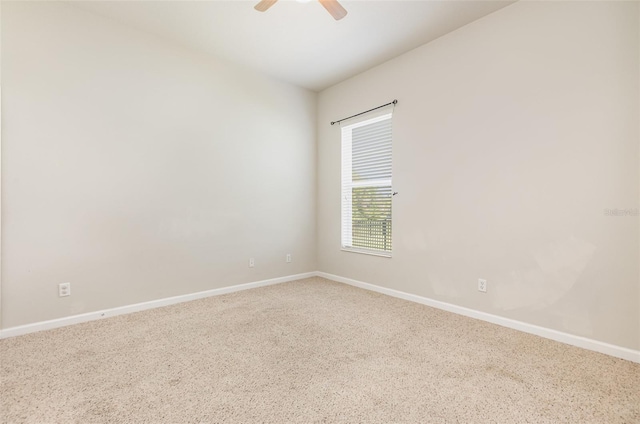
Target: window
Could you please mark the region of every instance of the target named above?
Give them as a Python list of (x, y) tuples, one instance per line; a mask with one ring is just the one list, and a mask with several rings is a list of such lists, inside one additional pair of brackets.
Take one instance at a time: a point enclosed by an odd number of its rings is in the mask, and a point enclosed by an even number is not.
[(392, 114), (387, 114), (342, 127), (342, 249), (385, 256), (391, 256), (392, 244)]

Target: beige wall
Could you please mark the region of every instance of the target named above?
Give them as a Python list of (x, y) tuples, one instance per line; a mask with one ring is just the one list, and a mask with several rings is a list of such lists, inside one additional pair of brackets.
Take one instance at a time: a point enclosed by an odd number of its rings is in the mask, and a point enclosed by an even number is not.
[[(2, 93), (1, 95), (2, 81), (1, 73), (2, 68), (1, 51), (2, 51), (1, 46), (0, 48), (0, 329), (2, 329), (2, 322), (3, 324), (2, 315), (2, 285), (1, 281), (2, 269), (2, 241), (1, 228), (2, 216), (1, 212), (2, 208), (2, 198), (1, 194), (2, 178), (1, 165), (2, 161), (1, 157), (2, 143), (2, 108)], [(2, 7), (2, 3), (0, 0), (0, 46), (2, 45), (2, 36), (1, 25), (2, 19), (1, 15)]]
[[(640, 348), (639, 217), (607, 217), (604, 208), (630, 209), (639, 207), (639, 67), (638, 2), (519, 2), (320, 93), (318, 116), (318, 268), (323, 271), (634, 349)], [(340, 251), (340, 129), (328, 122), (394, 99), (400, 100), (394, 116), (394, 191), (394, 258), (390, 259)], [(477, 292), (477, 278), (488, 279), (488, 293)]]
[[(166, 42), (62, 3), (3, 3), (2, 26), (2, 244), (2, 328), (182, 294), (315, 270), (315, 168), (316, 94), (181, 50)], [(57, 283), (72, 282), (72, 296), (58, 298)], [(248, 269), (248, 257), (256, 258), (256, 268)], [(285, 263), (286, 252), (293, 254), (293, 263)]]

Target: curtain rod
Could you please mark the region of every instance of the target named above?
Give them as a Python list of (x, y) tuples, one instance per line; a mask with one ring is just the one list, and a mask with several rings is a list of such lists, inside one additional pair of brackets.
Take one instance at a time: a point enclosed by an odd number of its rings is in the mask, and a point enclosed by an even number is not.
[(332, 126), (336, 123), (340, 123), (342, 121), (370, 112), (381, 108), (387, 106), (392, 105), (390, 104), (396, 105), (398, 101), (394, 99), (393, 101), (388, 103), (368, 110), (339, 120), (330, 122)]

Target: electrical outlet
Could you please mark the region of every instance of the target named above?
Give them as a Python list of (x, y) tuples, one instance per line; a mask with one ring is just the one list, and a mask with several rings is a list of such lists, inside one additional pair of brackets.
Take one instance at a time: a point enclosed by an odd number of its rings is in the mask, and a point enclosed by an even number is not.
[(254, 258), (250, 258), (249, 261), (249, 267), (253, 267), (255, 266), (255, 262)]
[(288, 263), (292, 262), (292, 259), (291, 254), (287, 254), (286, 257), (286, 262)]
[(478, 282), (478, 290), (481, 292), (487, 292), (487, 281), (484, 279), (479, 279)]
[(59, 297), (71, 296), (70, 295), (70, 284), (72, 283), (67, 282), (65, 283), (63, 283), (59, 284)]

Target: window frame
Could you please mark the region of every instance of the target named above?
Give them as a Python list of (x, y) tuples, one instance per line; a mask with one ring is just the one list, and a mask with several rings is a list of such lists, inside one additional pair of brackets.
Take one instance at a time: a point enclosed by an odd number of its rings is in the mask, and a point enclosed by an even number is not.
[[(371, 249), (352, 246), (353, 242), (352, 236), (353, 234), (353, 199), (351, 194), (347, 200), (345, 193), (345, 184), (348, 184), (349, 189), (365, 187), (392, 187), (393, 177), (393, 168), (392, 166), (391, 177), (382, 179), (359, 181), (353, 181), (352, 170), (352, 133), (353, 129), (387, 120), (391, 120), (391, 126), (393, 121), (393, 112), (389, 111), (381, 115), (364, 119), (352, 124), (346, 125), (341, 128), (341, 186), (340, 190), (341, 198), (341, 208), (340, 212), (341, 228), (340, 240), (341, 244), (341, 251), (364, 254), (381, 257), (391, 258), (393, 251), (393, 241), (391, 241), (391, 246), (390, 250)], [(391, 195), (390, 206), (391, 228), (393, 228), (393, 195)], [(351, 224), (346, 229), (345, 211), (349, 217), (348, 222)], [(393, 232), (391, 232), (391, 240), (393, 240)], [(348, 143), (348, 148), (345, 147), (345, 143)], [(393, 136), (391, 142), (393, 147)]]

